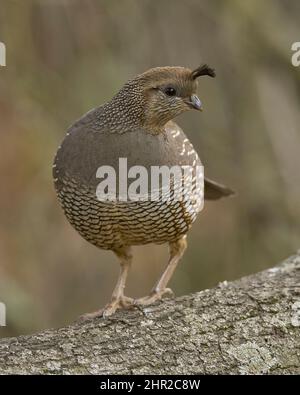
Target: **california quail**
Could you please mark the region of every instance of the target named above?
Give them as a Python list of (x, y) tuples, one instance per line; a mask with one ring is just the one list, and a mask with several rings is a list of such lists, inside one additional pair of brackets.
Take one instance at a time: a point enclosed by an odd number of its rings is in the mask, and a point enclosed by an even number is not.
[[(198, 155), (182, 130), (172, 119), (181, 113), (193, 108), (199, 110), (203, 108), (196, 94), (197, 78), (202, 75), (215, 76), (214, 70), (204, 64), (194, 71), (181, 67), (160, 67), (151, 69), (128, 81), (110, 101), (101, 106), (90, 111), (72, 125), (57, 152), (53, 167), (54, 181), (59, 200), (69, 221), (86, 240), (100, 248), (113, 251), (120, 260), (121, 271), (110, 302), (103, 310), (85, 316), (89, 318), (101, 315), (106, 316), (113, 314), (118, 308), (126, 308), (135, 304), (140, 305), (150, 304), (171, 292), (166, 286), (187, 246), (186, 235), (201, 208), (201, 199), (197, 199), (193, 188), (186, 202), (159, 200), (124, 201), (118, 198), (105, 201), (97, 198), (96, 190), (99, 183), (96, 174), (99, 166), (111, 166), (117, 170), (119, 158), (126, 158), (128, 168), (139, 164), (149, 170), (151, 166), (171, 166), (175, 165), (196, 167), (201, 164)], [(148, 243), (169, 243), (170, 253), (169, 262), (160, 279), (149, 296), (136, 300), (123, 296), (128, 271), (132, 259), (131, 246)], [(232, 194), (231, 189), (205, 178), (204, 183), (205, 199), (218, 199)]]

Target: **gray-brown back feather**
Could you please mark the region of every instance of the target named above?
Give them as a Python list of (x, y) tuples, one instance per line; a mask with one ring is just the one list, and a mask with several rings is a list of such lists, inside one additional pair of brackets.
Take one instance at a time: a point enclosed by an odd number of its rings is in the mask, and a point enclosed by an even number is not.
[[(69, 128), (67, 135), (57, 153), (55, 161), (55, 165), (53, 173), (58, 189), (66, 173), (80, 183), (87, 185), (91, 187), (95, 187), (99, 181), (96, 177), (96, 173), (99, 166), (107, 165), (111, 166), (117, 170), (119, 158), (127, 158), (128, 162), (128, 168), (136, 165), (144, 166), (149, 171), (151, 166), (162, 166), (187, 165), (194, 166), (201, 163), (193, 147), (179, 126), (174, 122), (169, 122), (166, 128), (166, 132), (158, 135), (153, 135), (143, 128), (138, 128), (126, 133), (113, 133), (104, 127), (97, 130), (93, 129), (84, 119)], [(86, 116), (91, 117), (90, 111)]]

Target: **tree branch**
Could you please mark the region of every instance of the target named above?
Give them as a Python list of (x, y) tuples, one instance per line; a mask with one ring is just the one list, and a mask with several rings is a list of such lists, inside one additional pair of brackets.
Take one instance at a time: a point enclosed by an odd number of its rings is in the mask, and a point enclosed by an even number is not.
[(300, 373), (300, 252), (278, 266), (260, 273), (229, 283), (224, 282), (215, 288), (160, 303), (141, 310), (121, 312), (108, 319), (99, 319), (83, 324), (76, 324), (57, 330), (48, 330), (34, 335), (0, 339), (0, 373), (17, 374), (58, 374), (62, 373), (79, 374), (203, 374)]

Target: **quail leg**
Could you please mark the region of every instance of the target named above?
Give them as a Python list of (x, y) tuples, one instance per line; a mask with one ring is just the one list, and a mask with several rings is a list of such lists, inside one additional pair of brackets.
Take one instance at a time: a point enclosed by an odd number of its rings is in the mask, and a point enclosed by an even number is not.
[(86, 314), (79, 318), (80, 321), (84, 321), (98, 317), (107, 317), (115, 313), (117, 309), (124, 309), (132, 307), (134, 300), (131, 298), (125, 296), (124, 293), (128, 272), (129, 271), (132, 259), (132, 256), (130, 247), (126, 247), (114, 251), (118, 257), (120, 261), (121, 268), (117, 283), (115, 287), (112, 295), (111, 300), (105, 307), (95, 312)]
[(169, 261), (167, 266), (161, 277), (154, 288), (152, 290), (149, 296), (137, 299), (133, 303), (138, 306), (146, 306), (151, 304), (158, 300), (161, 300), (163, 297), (172, 296), (174, 295), (171, 289), (166, 287), (174, 272), (180, 259), (181, 259), (187, 246), (186, 236), (183, 236), (182, 238), (174, 242), (169, 243), (170, 255)]

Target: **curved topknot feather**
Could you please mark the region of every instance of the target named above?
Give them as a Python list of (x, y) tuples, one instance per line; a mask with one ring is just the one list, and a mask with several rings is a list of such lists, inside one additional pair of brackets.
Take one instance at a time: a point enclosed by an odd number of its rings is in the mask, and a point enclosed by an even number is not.
[(197, 77), (207, 75), (213, 78), (216, 76), (215, 70), (206, 64), (199, 66), (198, 68), (192, 71), (191, 76), (194, 81)]

